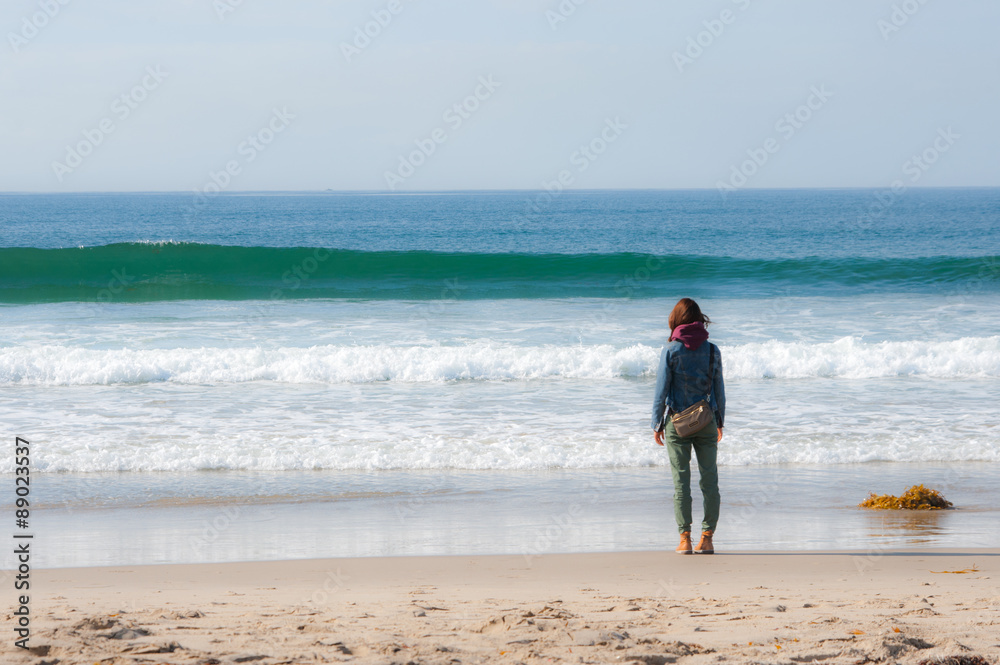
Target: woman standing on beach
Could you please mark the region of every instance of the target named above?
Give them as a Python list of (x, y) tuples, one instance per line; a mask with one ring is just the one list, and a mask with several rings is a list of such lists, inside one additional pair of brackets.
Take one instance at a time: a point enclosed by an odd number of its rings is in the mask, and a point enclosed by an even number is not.
[[(665, 437), (671, 465), (674, 488), (674, 512), (681, 538), (676, 552), (680, 554), (714, 554), (712, 539), (718, 521), (720, 501), (716, 460), (718, 442), (722, 440), (725, 409), (725, 398), (721, 357), (718, 347), (707, 341), (709, 335), (705, 326), (711, 322), (693, 299), (683, 297), (675, 306), (667, 320), (671, 331), (668, 342), (662, 351), (658, 368), (652, 419), (656, 444), (663, 446)], [(712, 421), (700, 431), (683, 438), (678, 435), (669, 417), (691, 407), (707, 396), (713, 413)], [(690, 465), (692, 446), (697, 459), (703, 502), (702, 536), (697, 548), (692, 548), (691, 534), (692, 516), (692, 500), (690, 488)]]

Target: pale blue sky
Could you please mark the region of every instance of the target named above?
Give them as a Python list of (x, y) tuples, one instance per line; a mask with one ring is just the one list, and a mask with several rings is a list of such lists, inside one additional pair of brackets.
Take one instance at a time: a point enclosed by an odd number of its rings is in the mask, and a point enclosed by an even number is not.
[[(578, 188), (713, 188), (730, 181), (749, 187), (886, 187), (899, 178), (914, 186), (1000, 186), (1000, 126), (997, 122), (1000, 4), (994, 0), (686, 0), (561, 0), (399, 0), (398, 11), (365, 48), (348, 60), (341, 47), (393, 0), (326, 1), (228, 0), (233, 10), (219, 16), (227, 0), (70, 0), (6, 0), (0, 9), (0, 191), (105, 191), (213, 189), (212, 172), (224, 190), (404, 190), (536, 188), (561, 176)], [(676, 60), (700, 34), (705, 47), (679, 69)], [(78, 160), (66, 152), (82, 142), (98, 144)], [(479, 88), (462, 117), (450, 109)], [(914, 168), (911, 156), (926, 152), (935, 162)], [(804, 122), (777, 124), (784, 115), (798, 111)], [(433, 154), (410, 158), (418, 140)], [(560, 5), (576, 10), (552, 26)], [(749, 178), (731, 180), (742, 164)], [(417, 166), (400, 168), (400, 155)], [(590, 143), (599, 154), (578, 152)], [(764, 163), (743, 165), (753, 154)]]

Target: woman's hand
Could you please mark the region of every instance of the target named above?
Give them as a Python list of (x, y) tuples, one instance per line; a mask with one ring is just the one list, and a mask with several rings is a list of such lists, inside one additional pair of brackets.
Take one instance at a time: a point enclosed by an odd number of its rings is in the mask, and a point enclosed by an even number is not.
[(718, 427), (718, 435), (717, 442), (721, 442), (721, 441), (723, 437), (723, 429), (722, 427)]
[(654, 438), (657, 445), (662, 446), (663, 446), (663, 432), (661, 431), (655, 431), (654, 434)]

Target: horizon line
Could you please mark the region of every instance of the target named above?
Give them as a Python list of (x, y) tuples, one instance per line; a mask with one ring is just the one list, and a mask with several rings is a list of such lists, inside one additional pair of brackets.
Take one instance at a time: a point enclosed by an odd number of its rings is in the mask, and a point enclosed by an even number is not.
[[(553, 192), (543, 188), (471, 189), (441, 189), (390, 191), (375, 189), (313, 189), (287, 190), (275, 189), (223, 191), (211, 194), (205, 198), (246, 195), (347, 194), (397, 196), (418, 195), (530, 193), (549, 193), (555, 195), (568, 193), (607, 192), (700, 192), (717, 191), (718, 187), (689, 187), (667, 188), (638, 187), (634, 188), (620, 187), (603, 188), (567, 188)], [(168, 195), (177, 194), (206, 196), (202, 193), (194, 190), (79, 190), (63, 191), (41, 190), (0, 190), (0, 196), (11, 195), (89, 195), (134, 194)], [(727, 194), (731, 195), (748, 192), (807, 191), (882, 190), (890, 188), (883, 186), (811, 186), (789, 187), (747, 187)], [(946, 185), (942, 186), (909, 186), (906, 191), (917, 190), (1000, 189), (1000, 185)]]

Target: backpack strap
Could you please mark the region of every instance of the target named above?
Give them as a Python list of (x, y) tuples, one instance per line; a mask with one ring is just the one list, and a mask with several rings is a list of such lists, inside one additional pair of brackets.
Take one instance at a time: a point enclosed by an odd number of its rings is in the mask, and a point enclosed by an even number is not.
[(714, 385), (714, 366), (715, 346), (710, 342), (708, 342), (709, 346), (709, 352), (710, 356), (709, 363), (709, 370), (708, 374), (709, 384), (707, 390), (706, 398), (707, 403), (711, 401), (711, 396)]

